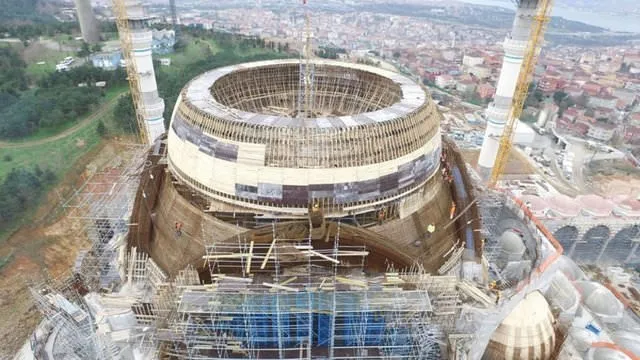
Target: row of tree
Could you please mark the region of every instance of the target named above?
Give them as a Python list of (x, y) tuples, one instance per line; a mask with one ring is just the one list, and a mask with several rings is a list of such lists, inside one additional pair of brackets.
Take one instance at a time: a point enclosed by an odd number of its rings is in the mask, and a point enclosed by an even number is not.
[(346, 49), (342, 48), (328, 47), (321, 47), (314, 53), (318, 56), (322, 58), (331, 59), (338, 59), (340, 53), (341, 54), (346, 54)]
[[(90, 66), (81, 66), (66, 72), (54, 72), (38, 81), (37, 88), (19, 92), (13, 91), (0, 92), (0, 138), (11, 139), (26, 137), (41, 128), (53, 127), (76, 121), (81, 117), (89, 113), (100, 101), (104, 93), (104, 89), (93, 86), (96, 82), (105, 81), (111, 86), (126, 83), (126, 74), (123, 70), (107, 71)], [(86, 85), (78, 88), (79, 84)]]
[(256, 36), (250, 36), (229, 32), (205, 29), (197, 26), (189, 26), (187, 27), (181, 27), (180, 31), (188, 36), (183, 37), (176, 43), (175, 50), (179, 51), (186, 46), (185, 39), (192, 38), (206, 40), (213, 40), (221, 48), (232, 50), (236, 49), (243, 50), (247, 50), (252, 48), (257, 49), (265, 49), (281, 53), (288, 53), (290, 50), (290, 45), (285, 43), (270, 41), (264, 39)]

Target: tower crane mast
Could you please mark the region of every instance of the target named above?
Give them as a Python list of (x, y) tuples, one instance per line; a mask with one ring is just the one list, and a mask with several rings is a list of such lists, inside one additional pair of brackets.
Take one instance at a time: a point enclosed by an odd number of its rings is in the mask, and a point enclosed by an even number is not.
[(532, 23), (531, 31), (515, 90), (509, 116), (500, 140), (499, 148), (489, 181), (489, 186), (494, 187), (503, 174), (513, 146), (513, 139), (517, 122), (523, 111), (525, 102), (527, 98), (529, 87), (538, 58), (547, 24), (550, 22), (550, 13), (553, 6), (553, 0), (541, 0), (538, 4), (537, 12)]
[(113, 0), (113, 8), (122, 49), (123, 54), (126, 64), (126, 70), (135, 112), (136, 120), (138, 127), (138, 133), (140, 142), (144, 144), (148, 144), (148, 136), (143, 115), (144, 104), (142, 104), (139, 75), (136, 64), (133, 58), (132, 36), (128, 21), (126, 5), (126, 0)]

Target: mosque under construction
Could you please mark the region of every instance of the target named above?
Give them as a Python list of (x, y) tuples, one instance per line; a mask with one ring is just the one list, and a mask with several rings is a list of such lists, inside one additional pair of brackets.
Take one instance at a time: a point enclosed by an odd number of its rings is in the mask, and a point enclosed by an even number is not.
[(524, 202), (507, 193), (483, 187), (478, 176), (468, 168), (455, 145), (440, 132), (440, 115), (427, 90), (406, 76), (376, 67), (316, 59), (255, 62), (214, 69), (191, 80), (180, 93), (168, 131), (149, 146), (131, 146), (127, 154), (117, 157), (106, 171), (94, 175), (66, 204), (69, 214), (83, 225), (93, 247), (81, 253), (70, 276), (30, 286), (43, 320), (16, 358), (75, 359), (619, 359), (638, 359), (640, 320), (617, 286), (627, 287), (631, 278), (620, 268), (608, 268), (608, 286), (596, 282), (563, 253), (562, 245)]

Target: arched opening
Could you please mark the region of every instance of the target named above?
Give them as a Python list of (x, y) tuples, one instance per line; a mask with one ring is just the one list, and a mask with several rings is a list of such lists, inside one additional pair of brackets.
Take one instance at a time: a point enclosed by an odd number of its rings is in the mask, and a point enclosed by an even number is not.
[(591, 264), (596, 262), (604, 245), (609, 238), (611, 232), (608, 226), (603, 225), (599, 225), (588, 230), (583, 237), (581, 241), (577, 243), (571, 257), (579, 263), (584, 263)]
[(607, 246), (607, 248), (603, 254), (601, 261), (602, 262), (614, 264), (621, 264), (625, 262), (634, 246), (634, 239), (638, 239), (640, 236), (640, 225), (635, 225), (623, 229), (616, 233)]
[(577, 239), (579, 234), (579, 230), (574, 226), (565, 226), (557, 230), (553, 234), (557, 241), (563, 246), (565, 255), (570, 256), (569, 252), (570, 252), (573, 245)]

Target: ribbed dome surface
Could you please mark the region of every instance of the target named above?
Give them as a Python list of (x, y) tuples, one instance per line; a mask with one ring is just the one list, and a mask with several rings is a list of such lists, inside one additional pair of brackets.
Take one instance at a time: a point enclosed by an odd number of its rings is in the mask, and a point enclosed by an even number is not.
[(553, 318), (547, 302), (540, 292), (536, 291), (526, 296), (507, 317), (496, 330), (491, 339), (483, 356), (484, 360), (549, 359), (555, 344), (555, 334), (553, 326)]

